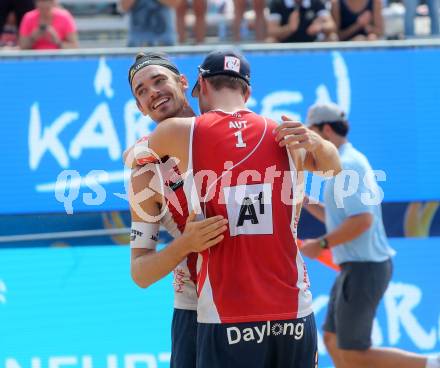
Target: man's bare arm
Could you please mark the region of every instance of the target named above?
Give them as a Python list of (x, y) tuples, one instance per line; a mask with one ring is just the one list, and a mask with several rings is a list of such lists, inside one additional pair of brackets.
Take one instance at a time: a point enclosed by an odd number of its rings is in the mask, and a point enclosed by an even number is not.
[(297, 156), (299, 150), (306, 149), (306, 153), (304, 163), (304, 169), (322, 176), (336, 176), (341, 170), (341, 165), (338, 152), (336, 148), (332, 143), (327, 141), (322, 138), (315, 132), (298, 122), (294, 122), (284, 115), (282, 118), (284, 122), (275, 129), (276, 140), (282, 147), (287, 146), (292, 157)]
[[(200, 221), (196, 221), (193, 213), (189, 218), (183, 234), (178, 238), (174, 240), (166, 247), (158, 252), (154, 249), (147, 249), (141, 244), (131, 244), (131, 274), (133, 279), (138, 286), (145, 288), (167, 275), (191, 252), (199, 252), (220, 242), (223, 238), (222, 234), (226, 229), (227, 220), (219, 216)], [(130, 190), (130, 207), (132, 222), (150, 224), (155, 223), (155, 219), (160, 218), (162, 198), (156, 189), (154, 164), (146, 168), (133, 171)]]
[(158, 251), (146, 249), (131, 249), (131, 271), (132, 277), (138, 286), (145, 288), (164, 277), (177, 267), (182, 261), (186, 257), (191, 253), (198, 253), (221, 242), (224, 237), (222, 233), (227, 230), (227, 220), (220, 216), (213, 217), (199, 221), (195, 221), (195, 214), (192, 214), (188, 219), (185, 229), (183, 234), (174, 240), (162, 250)]
[[(349, 217), (334, 230), (324, 236), (327, 241), (328, 247), (332, 248), (344, 244), (357, 238), (370, 228), (373, 222), (373, 215), (367, 212), (352, 216)], [(320, 240), (322, 237), (317, 239), (308, 239), (304, 240), (301, 249), (302, 254), (312, 259), (319, 257), (323, 250), (320, 245)]]
[(192, 118), (170, 118), (160, 123), (152, 133), (125, 151), (123, 155), (124, 164), (131, 169), (146, 162), (154, 162), (161, 158), (168, 156), (177, 158), (179, 162), (178, 166), (182, 173), (186, 171), (188, 159), (188, 151), (190, 136)]
[(362, 213), (362, 214), (351, 216), (346, 219), (340, 226), (331, 232), (325, 235), (326, 240), (327, 239), (329, 247), (332, 247), (349, 242), (357, 238), (370, 228), (373, 222), (373, 215), (370, 213)]
[(319, 141), (317, 148), (312, 151), (308, 151), (306, 157), (304, 166), (306, 170), (322, 175), (322, 176), (331, 177), (336, 175), (342, 170), (338, 152), (336, 147), (330, 142), (323, 139), (317, 133), (313, 132), (312, 134), (317, 136)]

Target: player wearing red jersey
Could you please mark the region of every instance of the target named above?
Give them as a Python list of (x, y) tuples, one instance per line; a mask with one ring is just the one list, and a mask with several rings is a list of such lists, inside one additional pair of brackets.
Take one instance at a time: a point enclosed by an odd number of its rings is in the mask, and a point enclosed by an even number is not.
[[(133, 279), (140, 287), (146, 287), (168, 274), (174, 270), (174, 287), (175, 291), (172, 330), (171, 368), (196, 368), (196, 334), (197, 330), (196, 315), (197, 299), (196, 295), (195, 274), (196, 253), (221, 239), (211, 240), (219, 235), (225, 221), (219, 217), (195, 222), (192, 216), (188, 221), (188, 208), (183, 190), (183, 180), (171, 160), (166, 161), (160, 168), (160, 176), (154, 164), (136, 171), (132, 175), (130, 206), (132, 218), (131, 247), (131, 271)], [(186, 101), (185, 92), (187, 85), (186, 78), (180, 74), (175, 64), (163, 55), (155, 53), (139, 53), (129, 71), (129, 83), (140, 109), (146, 112), (157, 123), (172, 116), (194, 116), (193, 112)], [(159, 223), (160, 222), (176, 240), (172, 242), (164, 249), (156, 252), (156, 244), (158, 239)], [(161, 194), (150, 191), (146, 194), (145, 189), (156, 185), (150, 181), (159, 176), (163, 178), (164, 185)]]
[[(249, 96), (250, 71), (248, 63), (241, 55), (231, 51), (216, 51), (208, 55), (200, 68), (199, 79), (192, 93), (199, 96), (199, 105), (204, 115), (194, 119), (171, 119), (157, 128), (145, 144), (161, 157), (168, 155), (177, 157), (180, 171), (187, 171), (184, 189), (191, 208), (200, 211), (203, 216), (223, 215), (229, 219), (229, 229), (223, 241), (199, 254), (197, 286), (198, 290), (198, 366), (203, 367), (313, 367), (316, 363), (316, 331), (311, 306), (311, 297), (306, 269), (296, 245), (296, 226), (302, 199), (302, 192), (297, 182), (297, 175), (302, 169), (339, 172), (340, 167), (336, 148), (298, 123), (278, 124), (246, 109), (245, 104)], [(275, 145), (273, 131), (280, 146)], [(289, 145), (290, 157), (287, 152), (285, 145)], [(298, 153), (306, 149), (305, 155)]]

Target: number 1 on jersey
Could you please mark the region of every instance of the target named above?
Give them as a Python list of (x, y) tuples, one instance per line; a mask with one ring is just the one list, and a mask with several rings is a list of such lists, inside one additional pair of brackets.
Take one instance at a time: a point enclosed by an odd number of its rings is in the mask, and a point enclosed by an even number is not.
[(246, 143), (244, 143), (241, 131), (237, 131), (237, 132), (233, 134), (237, 137), (237, 141), (236, 146), (238, 148), (242, 148), (246, 147)]

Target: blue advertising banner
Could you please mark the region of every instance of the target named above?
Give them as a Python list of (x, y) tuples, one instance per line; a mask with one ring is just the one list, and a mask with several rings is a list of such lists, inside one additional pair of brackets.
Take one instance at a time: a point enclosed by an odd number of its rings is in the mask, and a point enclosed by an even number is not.
[[(1, 125), (2, 129), (0, 167), (2, 173), (0, 213), (7, 214), (117, 210), (126, 209), (124, 177), (121, 160), (122, 151), (138, 138), (152, 130), (155, 125), (150, 119), (141, 116), (131, 95), (127, 81), (127, 70), (133, 58), (123, 56), (84, 57), (63, 58), (7, 59), (0, 60), (0, 98), (2, 102)], [(366, 154), (374, 168), (385, 172), (380, 181), (387, 201), (436, 200), (440, 195), (437, 184), (440, 178), (440, 165), (438, 144), (440, 137), (440, 126), (437, 121), (440, 111), (437, 99), (440, 94), (440, 48), (396, 48), (335, 51), (323, 50), (317, 51), (255, 52), (247, 54), (252, 66), (252, 96), (248, 106), (261, 114), (277, 119), (283, 114), (304, 121), (308, 107), (317, 101), (334, 101), (347, 111), (352, 128), (350, 138), (356, 147)], [(194, 54), (173, 57), (192, 85), (196, 76), (196, 67), (201, 63), (203, 55)], [(192, 100), (192, 105), (196, 108), (197, 102)]]
[[(169, 276), (146, 290), (136, 287), (129, 275), (129, 248), (120, 246), (96, 247), (5, 249), (0, 252), (0, 366), (7, 368), (164, 368), (169, 365), (170, 351), (170, 328), (172, 312), (172, 286)], [(436, 279), (440, 249), (437, 237), (424, 239), (391, 239), (391, 244), (398, 252), (394, 260), (395, 269), (393, 279), (379, 308), (372, 336), (375, 345), (397, 347), (424, 354), (440, 352), (440, 285)], [(330, 289), (336, 273), (317, 262), (309, 261), (308, 265), (314, 299), (314, 304), (319, 334), (320, 368), (332, 367), (332, 363), (323, 344), (321, 327), (325, 315)]]

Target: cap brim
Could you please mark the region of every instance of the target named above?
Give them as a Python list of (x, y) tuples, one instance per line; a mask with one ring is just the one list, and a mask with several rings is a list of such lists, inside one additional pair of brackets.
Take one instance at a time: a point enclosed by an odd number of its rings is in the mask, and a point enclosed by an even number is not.
[(198, 80), (197, 80), (193, 88), (192, 87), (191, 96), (194, 97), (198, 97), (198, 87), (199, 85)]

